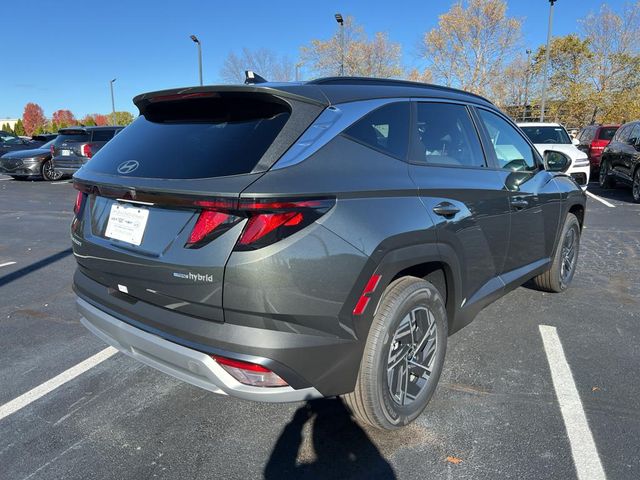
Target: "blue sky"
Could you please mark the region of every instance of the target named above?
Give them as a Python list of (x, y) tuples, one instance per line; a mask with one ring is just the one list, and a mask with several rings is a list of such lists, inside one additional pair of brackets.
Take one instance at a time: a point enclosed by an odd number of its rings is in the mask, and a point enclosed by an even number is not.
[[(335, 30), (334, 12), (353, 16), (369, 33), (386, 30), (392, 40), (403, 44), (403, 62), (410, 66), (420, 66), (414, 55), (421, 34), (436, 25), (438, 16), (450, 8), (454, 0), (403, 0), (394, 2), (373, 0), (341, 1), (322, 0), (251, 2), (242, 1), (190, 0), (173, 1), (157, 0), (55, 1), (33, 0), (29, 2), (3, 2), (2, 13), (3, 54), (0, 66), (0, 118), (21, 116), (25, 102), (36, 102), (42, 106), (47, 116), (59, 108), (69, 108), (79, 117), (89, 113), (110, 111), (109, 80), (115, 77), (116, 109), (136, 112), (131, 97), (145, 91), (197, 84), (197, 49), (188, 36), (195, 33), (201, 40), (203, 47), (204, 83), (219, 83), (219, 71), (224, 58), (230, 50), (266, 47), (297, 60), (300, 46), (315, 38), (329, 38)], [(523, 19), (523, 48), (535, 48), (546, 40), (548, 0), (508, 0), (508, 14)], [(600, 7), (602, 0), (558, 0), (554, 12), (554, 36), (579, 31), (578, 19)], [(608, 0), (608, 4), (616, 11), (622, 7), (624, 0)]]

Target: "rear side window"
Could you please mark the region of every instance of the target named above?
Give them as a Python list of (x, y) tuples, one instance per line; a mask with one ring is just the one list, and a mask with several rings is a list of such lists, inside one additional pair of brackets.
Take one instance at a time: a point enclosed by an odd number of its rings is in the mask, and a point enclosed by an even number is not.
[(276, 138), (290, 116), (290, 109), (284, 102), (237, 95), (161, 102), (149, 105), (144, 113), (125, 129), (121, 131), (99, 151), (87, 165), (86, 169), (103, 173), (118, 175), (118, 166), (127, 161), (135, 160), (139, 166), (126, 174), (133, 177), (184, 179), (216, 177), (250, 173)]
[(368, 114), (345, 131), (345, 135), (365, 145), (381, 151), (400, 159), (406, 158), (408, 148), (409, 102), (399, 102), (383, 106)]
[(412, 160), (429, 164), (454, 166), (481, 167), (485, 166), (484, 156), (477, 134), (466, 107), (462, 105), (439, 103), (417, 103), (416, 129), (416, 148), (412, 156)]
[(617, 127), (605, 127), (601, 128), (598, 134), (598, 139), (602, 140), (611, 141), (611, 140), (616, 132), (617, 131)]
[(92, 141), (97, 142), (110, 140), (114, 135), (114, 130), (94, 130), (92, 133)]
[(640, 139), (640, 123), (636, 124), (635, 125), (631, 131), (628, 141), (629, 145), (633, 145), (637, 144)]
[(633, 125), (629, 124), (627, 125), (623, 125), (620, 129), (616, 136), (617, 136), (617, 141), (622, 143), (626, 143), (628, 139), (632, 129)]

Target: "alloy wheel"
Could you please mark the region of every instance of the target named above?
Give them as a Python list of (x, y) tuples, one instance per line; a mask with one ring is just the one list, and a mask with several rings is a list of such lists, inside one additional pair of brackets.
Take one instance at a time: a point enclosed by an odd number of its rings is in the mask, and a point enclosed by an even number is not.
[(578, 237), (575, 229), (571, 228), (567, 232), (563, 240), (561, 255), (561, 261), (560, 280), (563, 285), (568, 284), (573, 274), (576, 265), (577, 239)]
[(46, 161), (43, 166), (43, 175), (46, 180), (50, 180), (54, 181), (59, 179), (62, 177), (62, 173), (55, 170), (51, 161)]
[(403, 406), (411, 404), (425, 388), (433, 370), (438, 345), (437, 338), (437, 327), (433, 313), (425, 307), (420, 306), (413, 309), (402, 319), (397, 328), (391, 341), (387, 364), (387, 382), (390, 395), (397, 404)]

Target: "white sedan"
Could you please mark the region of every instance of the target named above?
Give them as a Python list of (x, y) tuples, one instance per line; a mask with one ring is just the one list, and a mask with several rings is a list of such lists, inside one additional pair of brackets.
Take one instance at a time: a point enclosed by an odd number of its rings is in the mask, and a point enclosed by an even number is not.
[(561, 124), (555, 123), (518, 123), (518, 125), (534, 144), (542, 156), (546, 150), (555, 150), (566, 154), (571, 160), (571, 164), (565, 173), (571, 175), (583, 189), (586, 189), (589, 182), (590, 172), (590, 164), (587, 156), (573, 144), (571, 139), (565, 128)]

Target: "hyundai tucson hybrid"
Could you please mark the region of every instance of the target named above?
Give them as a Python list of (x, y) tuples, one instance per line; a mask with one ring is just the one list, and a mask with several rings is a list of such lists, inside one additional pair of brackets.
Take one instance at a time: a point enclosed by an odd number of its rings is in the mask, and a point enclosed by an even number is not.
[(215, 393), (268, 402), (284, 402), (343, 395), (357, 419), (387, 430), (405, 425), (420, 415), (434, 392), (443, 365), (448, 336), (465, 326), (487, 305), (528, 280), (545, 291), (565, 291), (575, 273), (586, 197), (572, 177), (551, 170), (564, 170), (570, 160), (561, 152), (547, 151), (544, 159), (513, 122), (485, 98), (448, 88), (401, 81), (341, 77), (306, 82), (194, 87), (142, 94), (133, 99), (141, 115), (73, 176), (78, 192), (70, 234), (78, 267), (73, 280), (82, 323), (104, 341), (150, 366)]

